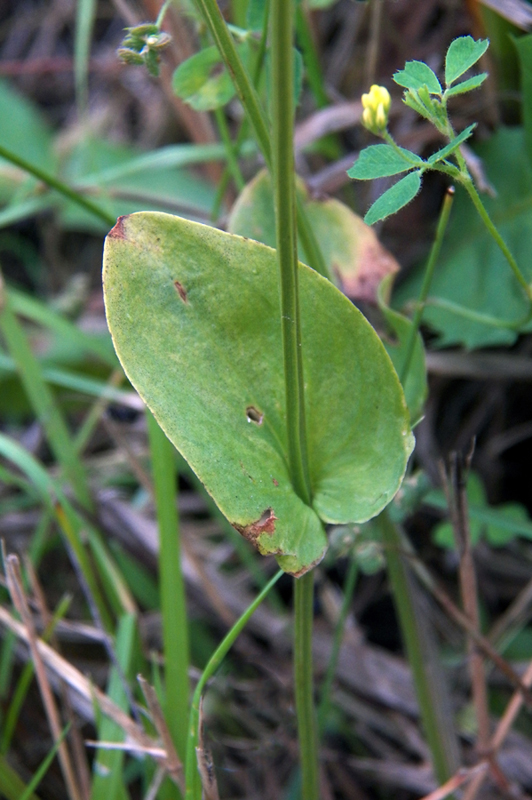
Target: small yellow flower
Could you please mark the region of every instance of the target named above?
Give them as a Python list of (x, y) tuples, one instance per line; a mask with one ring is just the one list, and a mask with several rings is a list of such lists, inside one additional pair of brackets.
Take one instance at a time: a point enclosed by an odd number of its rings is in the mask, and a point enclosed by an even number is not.
[(376, 85), (372, 85), (369, 92), (362, 95), (362, 99), (363, 110), (362, 121), (365, 127), (373, 133), (379, 136), (386, 129), (391, 102), (391, 98), (388, 90), (384, 87)]

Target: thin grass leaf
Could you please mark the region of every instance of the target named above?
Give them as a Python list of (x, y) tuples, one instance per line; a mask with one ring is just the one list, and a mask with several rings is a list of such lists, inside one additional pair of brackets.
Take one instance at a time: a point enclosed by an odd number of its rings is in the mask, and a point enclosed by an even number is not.
[[(7, 753), (9, 749), (14, 731), (24, 702), (27, 696), (34, 674), (34, 664), (30, 659), (25, 665), (12, 696), (11, 702), (3, 720), (3, 727), (0, 742), (0, 753)], [(58, 606), (50, 622), (47, 626), (41, 637), (45, 643), (49, 641), (59, 621), (64, 617), (68, 610), (70, 603), (70, 597), (64, 597)]]
[(52, 479), (42, 465), (24, 448), (20, 444), (0, 433), (0, 454), (5, 458), (15, 464), (29, 479), (35, 487), (45, 505), (55, 516), (76, 558), (104, 625), (108, 631), (111, 627), (111, 620), (83, 542), (88, 525), (74, 509), (67, 499), (58, 483)]
[[(93, 767), (94, 776), (92, 786), (91, 800), (122, 800), (129, 797), (124, 781), (124, 761), (125, 755), (123, 750), (114, 750), (101, 748), (97, 752)], [(136, 630), (136, 617), (132, 614), (126, 614), (120, 620), (118, 627), (116, 639), (116, 656), (125, 676), (128, 677), (131, 670), (135, 648)], [(111, 672), (107, 689), (107, 695), (122, 710), (127, 711), (129, 705), (121, 677), (114, 667)], [(107, 717), (103, 717), (98, 728), (98, 738), (102, 741), (123, 743), (125, 735), (121, 727)]]
[(208, 681), (215, 673), (237, 638), (242, 631), (253, 614), (275, 584), (283, 574), (283, 570), (279, 570), (244, 612), (226, 635), (211, 657), (196, 686), (192, 701), (189, 720), (187, 742), (186, 775), (186, 789), (185, 800), (197, 800), (198, 776), (196, 762), (196, 749), (198, 738), (198, 731), (201, 695)]
[(0, 312), (0, 327), (11, 355), (15, 362), (26, 392), (35, 413), (42, 425), (51, 448), (66, 477), (72, 485), (78, 500), (85, 508), (91, 508), (92, 502), (86, 479), (84, 468), (78, 456), (62, 413), (48, 385), (44, 379), (40, 365), (30, 347), (23, 329), (11, 307), (9, 297), (3, 293), (3, 306)]
[[(142, 403), (134, 393), (125, 391), (115, 388), (100, 380), (57, 368), (42, 365), (42, 376), (46, 383), (82, 394), (99, 398), (138, 410), (142, 409)], [(0, 352), (0, 369), (6, 372), (17, 373), (15, 361), (11, 358)]]
[(88, 99), (89, 77), (89, 62), (91, 41), (97, 6), (96, 0), (77, 0), (74, 51), (74, 74), (77, 106), (80, 117), (86, 112)]
[(0, 213), (0, 229), (4, 228), (34, 216), (48, 208), (55, 201), (50, 194), (28, 199), (21, 202), (11, 204), (4, 208)]
[[(97, 171), (85, 176), (78, 181), (77, 186), (86, 188), (92, 185), (99, 185), (111, 183), (144, 172), (153, 172), (192, 165), (225, 160), (227, 154), (224, 144), (207, 144), (201, 145), (184, 143), (186, 144), (170, 145), (137, 156), (122, 164)], [(257, 149), (253, 142), (249, 141), (241, 144), (239, 151), (240, 155), (245, 157), (255, 154)]]
[[(7, 800), (20, 800), (26, 794), (28, 787), (20, 778), (13, 768), (10, 765), (4, 755), (0, 755), (0, 795)], [(40, 800), (32, 790), (26, 797), (26, 800)]]
[(163, 707), (172, 738), (179, 756), (184, 760), (188, 730), (188, 709), (190, 686), (188, 677), (189, 659), (189, 646), (188, 625), (184, 584), (181, 567), (179, 525), (177, 510), (177, 477), (174, 448), (147, 409), (146, 414), (148, 426), (159, 536), (159, 558), (161, 605), (165, 662), (165, 702)]
[(113, 349), (110, 337), (107, 333), (100, 335), (91, 334), (86, 332), (45, 303), (13, 287), (5, 288), (12, 312), (36, 323), (60, 337), (73, 343), (86, 353), (94, 356), (111, 367), (117, 368), (118, 360)]

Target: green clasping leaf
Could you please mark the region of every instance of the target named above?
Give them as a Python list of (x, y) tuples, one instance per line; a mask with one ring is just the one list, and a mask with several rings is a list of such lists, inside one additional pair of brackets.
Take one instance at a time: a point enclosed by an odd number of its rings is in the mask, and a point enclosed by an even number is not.
[(400, 485), (413, 444), (403, 392), (381, 341), (361, 313), (331, 283), (303, 264), (299, 265), (300, 298), (312, 506), (305, 505), (294, 491), (289, 477), (284, 409), (284, 377), (279, 306), (278, 272), (275, 251), (258, 243), (170, 215), (148, 211), (120, 219), (107, 238), (104, 257), (104, 289), (108, 321), (118, 355), (130, 379), (174, 445), (179, 449), (231, 523), (264, 554), (275, 554), (282, 568), (293, 574), (302, 574), (322, 558), (327, 546), (324, 523), (366, 521), (387, 505)]

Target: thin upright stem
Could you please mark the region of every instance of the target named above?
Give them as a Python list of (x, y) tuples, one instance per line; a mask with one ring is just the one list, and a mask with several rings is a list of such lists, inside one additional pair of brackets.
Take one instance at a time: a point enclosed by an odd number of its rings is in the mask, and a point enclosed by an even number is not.
[(200, 10), (232, 79), (237, 93), (252, 126), (254, 133), (267, 165), (271, 165), (271, 150), (267, 120), (260, 103), (259, 97), (248, 76), (237, 52), (234, 42), (219, 8), (215, 0), (196, 0), (196, 4)]
[(418, 331), (433, 277), (435, 268), (447, 226), (454, 197), (454, 187), (449, 187), (446, 193), (441, 210), (434, 241), (429, 256), (420, 293), (412, 320), (412, 326), (409, 333), (404, 360), (400, 374), (400, 381), (404, 387), (411, 363)]
[[(204, 19), (218, 48), (223, 61), (231, 76), (239, 98), (243, 106), (267, 166), (271, 171), (272, 163), (272, 145), (270, 139), (268, 121), (261, 105), (259, 97), (238, 54), (231, 35), (219, 8), (215, 0), (194, 0)], [(297, 221), (300, 238), (309, 266), (326, 277), (330, 277), (329, 272), (320, 247), (309, 222), (302, 201), (296, 197)], [(292, 98), (292, 85), (289, 86), (285, 76), (283, 76), (283, 85), (288, 97)], [(290, 61), (290, 73), (293, 65)], [(287, 3), (291, 11), (291, 3)]]
[(410, 580), (406, 565), (401, 553), (401, 538), (399, 532), (385, 510), (378, 516), (377, 521), (385, 548), (388, 574), (411, 669), (421, 716), (432, 756), (434, 772), (438, 782), (443, 783), (451, 777), (456, 768), (450, 731), (442, 718), (441, 697), (436, 696), (437, 684), (430, 672), (433, 667), (427, 659), (427, 652), (421, 626), (422, 621), (412, 595)]
[(302, 797), (306, 800), (319, 800), (319, 775), (318, 742), (313, 695), (312, 643), (314, 571), (312, 571), (294, 581), (295, 636), (294, 641), (294, 669), (296, 693), (296, 705), (298, 724), (298, 733), (302, 779)]
[(311, 491), (306, 446), (303, 367), (299, 298), (297, 248), (295, 217), (295, 193), (293, 139), (294, 114), (293, 99), (292, 4), (279, 0), (273, 0), (271, 10), (272, 90), (272, 144), (274, 203), (275, 207), (277, 256), (280, 277), (281, 321), (285, 387), (285, 401), (289, 468), (294, 489), (306, 505), (311, 503)]
[(517, 280), (524, 290), (528, 300), (532, 304), (532, 287), (527, 281), (520, 269), (514, 257), (497, 229), (491, 219), (471, 179), (462, 182), (485, 226), (505, 257)]
[(343, 638), (346, 620), (352, 601), (358, 573), (358, 564), (355, 557), (351, 557), (344, 585), (344, 595), (339, 615), (334, 630), (332, 647), (325, 677), (323, 682), (318, 710), (318, 730), (321, 738), (327, 721), (327, 716), (330, 705), (332, 688)]

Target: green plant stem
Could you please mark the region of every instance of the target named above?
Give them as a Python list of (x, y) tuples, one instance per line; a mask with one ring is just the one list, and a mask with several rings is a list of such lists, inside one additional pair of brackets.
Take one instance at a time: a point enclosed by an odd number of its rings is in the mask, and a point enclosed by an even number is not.
[(71, 483), (80, 504), (86, 509), (92, 509), (93, 503), (83, 464), (77, 453), (69, 430), (61, 410), (42, 372), (41, 365), (31, 349), (25, 332), (11, 305), (10, 296), (4, 289), (2, 276), (0, 272), (0, 328), (34, 412), (42, 425), (51, 449), (67, 480)]
[(302, 780), (302, 797), (306, 800), (319, 800), (319, 772), (318, 739), (313, 694), (313, 671), (312, 646), (314, 571), (310, 571), (300, 578), (294, 580), (294, 607), (295, 617), (294, 662), (295, 691)]
[[(259, 86), (261, 76), (265, 60), (268, 30), (269, 26), (269, 0), (266, 0), (265, 4), (263, 26), (257, 55), (253, 67), (252, 82), (256, 92)], [(222, 201), (230, 179), (231, 173), (228, 165), (226, 165), (217, 189), (216, 196), (212, 212), (212, 219), (216, 220), (219, 214)], [(237, 135), (235, 146), (236, 158), (240, 153), (241, 147), (248, 134), (249, 126), (247, 116), (242, 119)]]
[(349, 566), (344, 587), (344, 595), (340, 611), (333, 635), (333, 640), (330, 657), (321, 692), (320, 703), (318, 709), (318, 728), (320, 739), (323, 734), (327, 720), (327, 715), (330, 707), (331, 693), (344, 632), (345, 624), (352, 600), (358, 573), (358, 564), (355, 557), (351, 557), (349, 561)]
[(226, 118), (223, 109), (217, 108), (215, 111), (215, 116), (221, 138), (226, 150), (227, 164), (227, 168), (234, 181), (238, 191), (242, 191), (245, 185), (245, 181), (243, 177), (237, 160), (238, 144), (231, 141), (230, 133), (228, 127)]
[(164, 18), (169, 7), (172, 4), (173, 0), (165, 0), (160, 10), (157, 18), (155, 24), (159, 29), (161, 28)]
[[(293, 486), (300, 498), (309, 506), (311, 501), (311, 487), (306, 445), (305, 406), (298, 278), (293, 141), (294, 109), (293, 98), (293, 5), (285, 0), (272, 0), (270, 14), (271, 32), (272, 82), (272, 119), (273, 185), (276, 226), (277, 259), (279, 264), (281, 303), (281, 319), (285, 384), (285, 401), (289, 467)], [(295, 628), (294, 645), (294, 675), (303, 794), (304, 800), (319, 800), (318, 759), (318, 746), (313, 694), (312, 645), (313, 601), (313, 571), (295, 580), (294, 587)]]
[(233, 80), (237, 93), (252, 126), (259, 146), (268, 165), (271, 165), (271, 148), (266, 117), (262, 109), (258, 95), (249, 78), (238, 54), (231, 35), (220, 10), (215, 0), (196, 0), (196, 4), (201, 13), (218, 48), (224, 62)]
[(420, 293), (412, 320), (412, 326), (409, 333), (404, 360), (399, 378), (403, 386), (404, 386), (410, 368), (416, 340), (428, 295), (447, 226), (454, 198), (454, 187), (449, 187), (445, 196), (439, 218), (434, 241), (429, 256)]
[(401, 555), (402, 548), (400, 534), (385, 510), (376, 519), (385, 549), (389, 578), (411, 669), (420, 712), (432, 757), (435, 777), (438, 783), (443, 783), (450, 778), (456, 768), (452, 751), (447, 735), (447, 725), (442, 721), (441, 698), (437, 696), (438, 686), (431, 673), (419, 619), (419, 612), (413, 600), (409, 577), (404, 560)]
[[(196, 0), (196, 4), (204, 19), (219, 50), (221, 56), (233, 80), (237, 93), (246, 113), (268, 168), (272, 169), (272, 147), (268, 127), (268, 122), (261, 105), (259, 97), (243, 65), (221, 12), (215, 0)], [(299, 235), (309, 265), (319, 273), (329, 278), (330, 274), (313, 231), (308, 221), (303, 204), (296, 196), (297, 219)], [(283, 76), (283, 84), (292, 98), (292, 86), (288, 87), (285, 76)], [(290, 50), (290, 75), (293, 71), (292, 50)]]
[(463, 180), (462, 184), (468, 193), (474, 205), (486, 228), (499, 247), (505, 257), (517, 280), (524, 290), (528, 300), (532, 305), (532, 287), (527, 281), (520, 269), (516, 261), (502, 237), (492, 221), (471, 179), (467, 180)]
[(235, 641), (242, 631), (255, 611), (284, 572), (279, 570), (244, 612), (224, 638), (209, 660), (194, 691), (189, 718), (186, 758), (186, 787), (185, 800), (201, 800), (201, 789), (199, 795), (194, 793), (195, 777), (198, 773), (196, 759), (196, 748), (198, 741), (198, 733), (201, 696), (209, 679), (214, 675)]
[(516, 320), (506, 320), (498, 318), (494, 316), (475, 311), (443, 298), (436, 297), (432, 298), (428, 298), (426, 304), (434, 307), (443, 309), (468, 320), (496, 328), (514, 330), (520, 330), (529, 322), (532, 315), (531, 310), (528, 310), (525, 315)]
[(6, 148), (0, 144), (0, 156), (32, 175), (59, 193), (66, 197), (105, 222), (108, 226), (114, 226), (116, 218), (52, 175), (46, 172), (36, 165), (32, 164)]
[(293, 101), (292, 4), (277, 0), (272, 0), (271, 15), (272, 84), (272, 99), (273, 185), (276, 226), (277, 259), (279, 267), (281, 307), (281, 321), (285, 386), (285, 406), (288, 448), (288, 463), (293, 486), (300, 498), (309, 506), (311, 501), (311, 490), (306, 445), (303, 367), (299, 300), (297, 248), (295, 222), (295, 195), (293, 137)]

